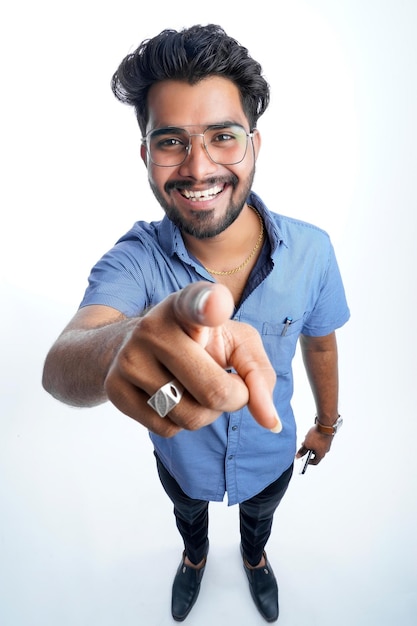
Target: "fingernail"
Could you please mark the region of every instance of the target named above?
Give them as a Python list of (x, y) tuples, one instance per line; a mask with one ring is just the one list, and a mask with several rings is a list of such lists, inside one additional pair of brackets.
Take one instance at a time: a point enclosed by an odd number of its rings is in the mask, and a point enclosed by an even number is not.
[(278, 434), (279, 433), (282, 431), (282, 424), (279, 418), (277, 417), (276, 423), (274, 427), (270, 429), (272, 433)]
[(205, 306), (208, 298), (211, 292), (211, 289), (204, 289), (195, 297), (192, 304), (193, 312), (198, 321), (203, 321), (204, 317)]

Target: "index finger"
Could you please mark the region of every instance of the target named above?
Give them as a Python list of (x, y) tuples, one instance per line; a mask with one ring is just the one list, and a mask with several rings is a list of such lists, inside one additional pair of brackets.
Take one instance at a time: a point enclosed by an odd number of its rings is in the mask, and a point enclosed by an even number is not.
[(231, 293), (223, 284), (200, 281), (186, 287), (176, 294), (174, 302), (174, 312), (184, 331), (195, 341), (204, 347), (207, 345), (209, 334), (209, 328), (219, 327), (232, 317), (234, 306), (233, 298)]

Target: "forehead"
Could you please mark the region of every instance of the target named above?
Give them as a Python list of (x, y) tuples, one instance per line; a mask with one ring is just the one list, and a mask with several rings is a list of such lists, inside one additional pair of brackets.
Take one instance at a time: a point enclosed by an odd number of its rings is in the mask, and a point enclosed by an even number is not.
[(162, 81), (153, 85), (150, 89), (148, 95), (148, 108), (149, 116), (146, 131), (160, 127), (169, 126), (204, 125), (227, 121), (237, 123), (245, 127), (249, 125), (242, 107), (239, 90), (231, 80), (221, 77), (213, 76), (204, 79), (195, 85), (191, 85), (184, 81), (172, 80)]

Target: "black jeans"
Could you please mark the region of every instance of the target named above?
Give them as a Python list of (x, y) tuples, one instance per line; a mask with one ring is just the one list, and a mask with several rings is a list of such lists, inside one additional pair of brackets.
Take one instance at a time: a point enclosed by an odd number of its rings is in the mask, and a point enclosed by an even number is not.
[[(293, 466), (292, 464), (279, 478), (254, 497), (239, 504), (240, 529), (242, 548), (246, 559), (250, 565), (255, 566), (260, 562), (266, 544), (271, 533), (274, 513), (286, 491), (292, 476)], [(207, 555), (209, 542), (208, 537), (208, 513), (209, 501), (194, 499), (186, 495), (155, 453), (159, 477), (164, 489), (174, 505), (174, 511), (177, 527), (184, 541), (185, 553), (192, 563), (197, 564)]]

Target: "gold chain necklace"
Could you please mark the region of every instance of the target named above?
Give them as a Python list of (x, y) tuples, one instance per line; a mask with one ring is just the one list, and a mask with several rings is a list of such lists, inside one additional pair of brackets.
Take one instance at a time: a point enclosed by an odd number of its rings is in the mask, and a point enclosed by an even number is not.
[(255, 208), (250, 205), (247, 205), (257, 214), (260, 224), (260, 233), (256, 243), (253, 249), (248, 257), (238, 266), (231, 270), (225, 271), (218, 271), (205, 267), (206, 271), (213, 275), (221, 276), (225, 276), (232, 275), (242, 270), (249, 262), (253, 257), (258, 249), (262, 241), (264, 232), (264, 227), (262, 218), (259, 212)]

